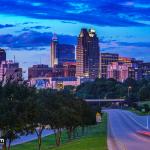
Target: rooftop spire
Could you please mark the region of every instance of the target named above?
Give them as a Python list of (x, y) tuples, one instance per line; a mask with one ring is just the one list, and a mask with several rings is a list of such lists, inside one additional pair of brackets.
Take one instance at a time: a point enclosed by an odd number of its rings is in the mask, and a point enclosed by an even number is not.
[(58, 39), (56, 33), (54, 33), (52, 39), (53, 41), (57, 41)]

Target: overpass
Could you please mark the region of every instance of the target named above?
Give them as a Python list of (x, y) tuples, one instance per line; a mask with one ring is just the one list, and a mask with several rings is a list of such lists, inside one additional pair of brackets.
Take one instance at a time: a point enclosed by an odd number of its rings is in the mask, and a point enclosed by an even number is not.
[(91, 105), (98, 105), (101, 106), (99, 105), (104, 105), (116, 103), (124, 103), (125, 101), (125, 99), (84, 99), (85, 101)]
[(124, 102), (126, 100), (124, 99), (85, 99), (86, 102)]

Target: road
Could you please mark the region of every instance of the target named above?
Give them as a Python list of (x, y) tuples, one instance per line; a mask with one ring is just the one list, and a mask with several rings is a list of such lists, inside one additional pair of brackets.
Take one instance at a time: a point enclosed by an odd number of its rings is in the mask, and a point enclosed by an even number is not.
[(106, 111), (108, 114), (108, 142), (107, 140), (109, 150), (150, 150), (150, 137), (138, 133), (141, 131), (145, 131), (149, 133), (150, 131), (150, 123), (149, 126), (149, 130), (147, 127), (147, 118), (149, 118), (149, 123), (150, 121), (150, 116), (139, 116), (131, 112), (123, 110), (116, 110), (116, 109), (110, 110), (106, 110)]

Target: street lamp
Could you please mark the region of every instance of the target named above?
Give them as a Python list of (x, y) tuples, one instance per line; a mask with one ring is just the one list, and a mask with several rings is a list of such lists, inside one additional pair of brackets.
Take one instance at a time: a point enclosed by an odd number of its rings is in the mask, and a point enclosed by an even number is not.
[(128, 99), (130, 95), (130, 90), (133, 88), (130, 86), (128, 86)]
[(150, 110), (147, 115), (147, 129), (149, 129), (149, 114)]

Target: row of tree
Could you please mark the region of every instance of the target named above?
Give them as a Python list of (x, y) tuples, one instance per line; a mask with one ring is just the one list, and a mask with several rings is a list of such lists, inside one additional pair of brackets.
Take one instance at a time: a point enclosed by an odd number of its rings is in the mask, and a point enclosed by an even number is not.
[(9, 82), (4, 85), (1, 84), (0, 89), (0, 129), (2, 137), (6, 140), (3, 146), (3, 150), (10, 150), (12, 141), (20, 136), (25, 134), (27, 135), (36, 132), (38, 139), (38, 149), (41, 150), (42, 138), (42, 134), (44, 129), (52, 129), (54, 132), (57, 146), (61, 145), (61, 137), (62, 131), (67, 131), (68, 139), (71, 140), (76, 129), (76, 128), (80, 127), (84, 130), (85, 126), (89, 126), (90, 125), (95, 124), (95, 112), (88, 106), (86, 102), (81, 99), (74, 97), (73, 95), (66, 92), (60, 92), (52, 90), (37, 90), (33, 87), (29, 87), (25, 84), (20, 84), (13, 82)]
[(77, 89), (77, 96), (83, 98), (104, 98), (125, 98), (128, 100), (133, 102), (141, 100), (141, 101), (145, 101), (150, 100), (150, 80), (146, 79), (141, 80), (137, 81), (129, 78), (122, 83), (117, 81), (113, 79), (105, 79), (101, 78), (103, 79), (97, 79), (93, 82), (87, 82), (80, 85)]

